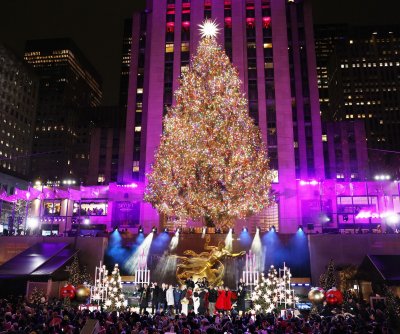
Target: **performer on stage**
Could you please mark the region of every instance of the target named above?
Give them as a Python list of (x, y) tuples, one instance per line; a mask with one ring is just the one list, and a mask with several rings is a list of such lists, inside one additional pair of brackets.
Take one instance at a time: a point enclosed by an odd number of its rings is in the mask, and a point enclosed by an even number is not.
[(244, 313), (245, 311), (245, 300), (246, 292), (243, 287), (244, 286), (240, 285), (239, 286), (237, 293), (237, 311)]
[(215, 306), (218, 311), (224, 311), (222, 312), (229, 311), (230, 311), (232, 307), (231, 300), (231, 292), (228, 287), (224, 287), (226, 288), (224, 290), (222, 286), (218, 292), (218, 296), (217, 301)]
[(174, 310), (175, 301), (174, 300), (174, 290), (172, 285), (171, 283), (166, 291), (166, 299), (168, 311), (168, 314), (172, 315)]
[(159, 297), (160, 289), (160, 288), (157, 283), (158, 282), (153, 282), (152, 285), (151, 289), (152, 297), (151, 295), (152, 307), (152, 314), (154, 314), (155, 310), (159, 309), (158, 308)]
[(210, 315), (213, 316), (215, 312), (215, 307), (218, 296), (218, 291), (217, 287), (210, 286), (209, 289), (208, 302), (209, 302), (208, 306), (208, 310)]
[(193, 304), (194, 312), (197, 316), (198, 313), (198, 310), (200, 306), (200, 300), (199, 289), (197, 286), (194, 290), (193, 295)]
[(149, 301), (151, 292), (149, 286), (145, 283), (141, 289), (139, 289), (140, 295), (140, 305), (139, 314), (142, 314), (142, 312), (146, 311)]
[(243, 290), (246, 290), (246, 286), (244, 280), (243, 282), (243, 278), (240, 278), (238, 283), (237, 285), (239, 290), (240, 286), (241, 286)]

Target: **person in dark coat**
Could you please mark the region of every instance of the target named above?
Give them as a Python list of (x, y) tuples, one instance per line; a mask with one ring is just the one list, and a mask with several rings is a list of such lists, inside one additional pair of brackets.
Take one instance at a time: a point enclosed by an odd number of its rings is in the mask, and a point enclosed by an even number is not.
[(167, 288), (168, 288), (166, 284), (163, 283), (159, 293), (158, 309), (156, 310), (160, 311), (161, 309), (165, 310), (167, 305), (166, 294)]
[(173, 291), (174, 301), (174, 305), (175, 311), (178, 315), (180, 313), (181, 309), (181, 305), (180, 298), (181, 292), (179, 288), (179, 285), (176, 285)]
[(244, 314), (245, 310), (245, 301), (246, 291), (244, 290), (242, 285), (239, 285), (239, 287), (237, 293), (237, 307), (236, 307), (239, 312), (242, 311)]
[(218, 292), (217, 287), (210, 286), (209, 288), (208, 301), (208, 310), (210, 315), (213, 316), (215, 312), (215, 306), (218, 296)]
[(185, 285), (187, 286), (188, 290), (189, 288), (193, 290), (195, 286), (195, 284), (193, 280), (193, 279), (192, 275), (190, 278), (185, 281)]
[(154, 314), (155, 310), (157, 310), (159, 300), (160, 288), (157, 283), (158, 282), (154, 282), (152, 286), (151, 293), (152, 291), (152, 299), (151, 297), (152, 303), (152, 314)]
[(140, 295), (140, 300), (139, 307), (140, 305), (139, 313), (142, 314), (142, 312), (146, 311), (150, 298), (151, 292), (149, 286), (145, 283), (141, 289), (139, 289)]

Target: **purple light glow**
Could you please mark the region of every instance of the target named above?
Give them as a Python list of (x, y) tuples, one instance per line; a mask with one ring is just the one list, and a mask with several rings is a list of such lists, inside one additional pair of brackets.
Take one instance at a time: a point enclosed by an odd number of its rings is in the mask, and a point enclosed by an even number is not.
[(318, 185), (319, 183), (318, 181), (314, 180), (307, 181), (303, 180), (300, 180), (299, 182), (301, 186), (309, 185), (314, 186)]

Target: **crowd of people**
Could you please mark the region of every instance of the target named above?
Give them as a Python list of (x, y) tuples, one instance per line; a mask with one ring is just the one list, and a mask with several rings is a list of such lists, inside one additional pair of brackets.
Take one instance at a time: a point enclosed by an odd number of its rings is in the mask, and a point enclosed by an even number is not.
[[(180, 313), (187, 314), (191, 312), (197, 315), (213, 314), (216, 312), (227, 312), (232, 310), (232, 308), (239, 312), (245, 312), (245, 301), (246, 293), (245, 286), (241, 278), (239, 282), (237, 291), (233, 292), (226, 286), (214, 286), (210, 285), (205, 277), (194, 282), (193, 277), (189, 277), (182, 286), (177, 285), (175, 286), (162, 283), (160, 287), (156, 281), (149, 285), (145, 283), (139, 290), (140, 295), (139, 306), (140, 306), (139, 313), (144, 313), (151, 304), (151, 314), (162, 310), (170, 314)], [(231, 300), (235, 301), (234, 305)]]
[(335, 309), (331, 309), (330, 312), (324, 311), (324, 315), (316, 315), (308, 312), (295, 317), (290, 311), (283, 318), (276, 314), (256, 314), (252, 312), (237, 312), (234, 308), (226, 312), (195, 314), (194, 309), (190, 310), (187, 314), (182, 313), (173, 315), (164, 310), (155, 311), (154, 316), (145, 310), (142, 314), (131, 310), (122, 312), (108, 312), (97, 310), (80, 309), (76, 306), (67, 306), (60, 300), (47, 301), (43, 303), (30, 303), (21, 297), (12, 299), (0, 299), (0, 333), (25, 333), (36, 334), (59, 333), (73, 334), (80, 333), (88, 319), (98, 320), (98, 333), (105, 334), (162, 334), (166, 333), (189, 334), (275, 334), (298, 333), (322, 334), (351, 333), (394, 334), (399, 332), (387, 326), (385, 315), (380, 308), (373, 309), (367, 304), (363, 302), (357, 302), (353, 313), (340, 313)]

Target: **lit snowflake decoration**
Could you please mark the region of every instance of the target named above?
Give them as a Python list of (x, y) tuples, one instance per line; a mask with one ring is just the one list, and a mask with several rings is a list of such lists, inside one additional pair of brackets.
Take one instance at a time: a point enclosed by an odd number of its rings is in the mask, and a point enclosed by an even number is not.
[(220, 29), (219, 30), (218, 25), (215, 20), (213, 21), (208, 19), (203, 22), (203, 23), (199, 25), (200, 29), (200, 33), (202, 38), (208, 37), (206, 38), (215, 38), (217, 35)]

